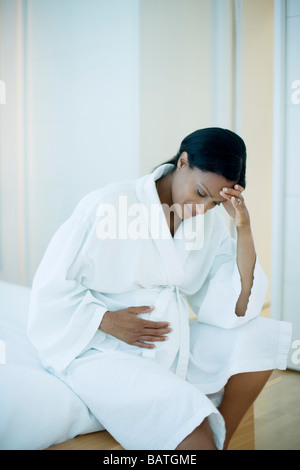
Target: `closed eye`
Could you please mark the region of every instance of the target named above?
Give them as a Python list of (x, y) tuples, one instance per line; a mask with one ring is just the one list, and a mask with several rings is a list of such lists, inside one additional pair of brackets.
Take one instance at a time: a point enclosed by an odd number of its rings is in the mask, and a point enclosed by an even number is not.
[[(197, 193), (200, 197), (204, 198), (207, 197), (204, 193), (203, 195), (197, 188)], [(218, 202), (214, 202), (215, 205), (220, 206), (221, 204), (221, 202), (217, 203)]]
[(197, 188), (197, 192), (199, 196), (203, 198), (207, 196), (202, 194), (201, 194)]

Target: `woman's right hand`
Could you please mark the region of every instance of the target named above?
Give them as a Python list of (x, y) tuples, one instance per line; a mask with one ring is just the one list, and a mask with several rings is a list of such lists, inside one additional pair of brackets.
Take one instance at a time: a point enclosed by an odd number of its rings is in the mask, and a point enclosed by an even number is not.
[(155, 307), (141, 306), (139, 307), (131, 307), (115, 311), (106, 311), (103, 317), (99, 329), (105, 333), (109, 334), (129, 344), (150, 349), (155, 348), (154, 344), (147, 343), (163, 341), (168, 339), (166, 335), (172, 331), (168, 322), (146, 320), (137, 316), (137, 314), (150, 313)]

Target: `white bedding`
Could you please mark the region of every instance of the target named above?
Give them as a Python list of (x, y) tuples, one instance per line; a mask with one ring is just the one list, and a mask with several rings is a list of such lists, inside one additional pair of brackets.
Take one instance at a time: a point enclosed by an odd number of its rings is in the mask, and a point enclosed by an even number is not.
[(30, 288), (0, 281), (0, 343), (1, 347), (0, 366), (0, 450), (40, 450), (72, 438), (80, 434), (102, 430), (102, 426), (94, 417), (78, 396), (61, 381), (44, 370), (40, 362), (37, 354), (27, 337), (26, 330), (27, 316), (30, 293)]

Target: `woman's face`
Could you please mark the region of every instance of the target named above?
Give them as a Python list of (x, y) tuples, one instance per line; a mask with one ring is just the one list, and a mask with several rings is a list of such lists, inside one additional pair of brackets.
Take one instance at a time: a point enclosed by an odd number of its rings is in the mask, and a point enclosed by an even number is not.
[(205, 213), (219, 204), (227, 200), (219, 194), (223, 187), (233, 188), (237, 181), (232, 182), (220, 175), (210, 172), (203, 171), (197, 168), (189, 169), (187, 152), (183, 152), (178, 161), (177, 168), (173, 174), (171, 186), (172, 202), (178, 215), (182, 220), (201, 213)]

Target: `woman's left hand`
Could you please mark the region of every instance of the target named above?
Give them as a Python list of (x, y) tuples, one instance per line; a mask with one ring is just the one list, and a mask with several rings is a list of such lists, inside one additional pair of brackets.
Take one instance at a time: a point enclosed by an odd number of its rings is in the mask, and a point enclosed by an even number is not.
[(224, 188), (220, 191), (220, 195), (227, 200), (222, 204), (228, 213), (234, 220), (236, 227), (250, 226), (250, 217), (243, 197), (241, 193), (245, 190), (241, 185), (235, 185), (234, 188)]

